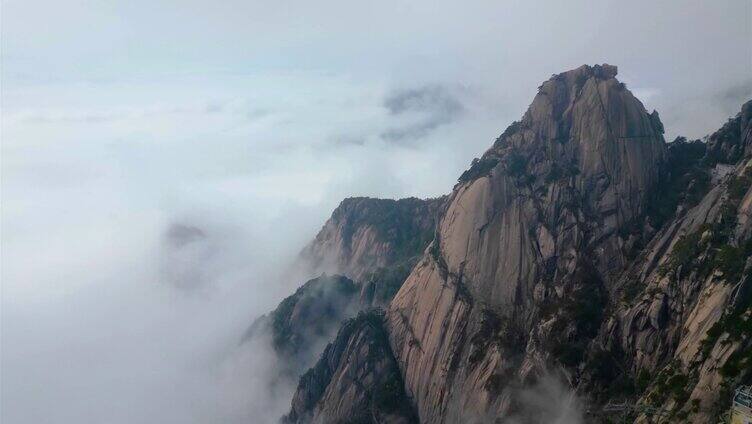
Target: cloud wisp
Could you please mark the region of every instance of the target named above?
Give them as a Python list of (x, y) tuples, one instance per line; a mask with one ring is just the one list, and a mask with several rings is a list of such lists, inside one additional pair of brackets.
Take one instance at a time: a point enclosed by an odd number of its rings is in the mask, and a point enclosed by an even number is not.
[(420, 87), (393, 91), (384, 99), (384, 107), (388, 110), (390, 115), (396, 117), (414, 115), (413, 121), (398, 127), (390, 128), (380, 134), (385, 140), (396, 142), (404, 142), (427, 137), (434, 130), (439, 126), (452, 123), (461, 117), (465, 109), (459, 98), (447, 87), (441, 85), (431, 85)]
[(473, 157), (479, 157), (508, 124), (522, 115), (542, 79), (585, 63), (613, 62), (634, 92), (650, 93), (645, 107), (659, 110), (668, 134), (698, 138), (718, 127), (750, 93), (749, 1), (687, 1), (680, 12), (669, 1), (536, 3), (485, 1), (463, 4), (431, 1), (374, 3), (368, 6), (337, 0), (312, 3), (295, 0), (284, 10), (259, 1), (113, 2), (58, 2), (47, 0), (9, 0), (3, 3), (2, 42), (2, 292), (0, 312), (2, 384), (0, 419), (3, 423), (241, 423), (267, 421), (286, 405), (290, 387), (270, 392), (265, 383), (279, 364), (267, 348), (237, 343), (249, 324), (288, 295), (305, 279), (287, 279), (283, 270), (345, 196), (432, 197), (447, 193)]

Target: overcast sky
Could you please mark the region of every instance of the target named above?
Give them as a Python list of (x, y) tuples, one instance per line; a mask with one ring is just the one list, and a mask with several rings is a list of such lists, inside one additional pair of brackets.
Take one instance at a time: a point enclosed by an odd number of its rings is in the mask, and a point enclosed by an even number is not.
[[(254, 355), (236, 351), (238, 337), (255, 316), (268, 310), (301, 282), (281, 277), (282, 268), (313, 235), (340, 200), (345, 196), (424, 197), (447, 193), (461, 173), (529, 104), (540, 83), (552, 75), (584, 64), (607, 63), (619, 65), (619, 76), (650, 110), (659, 110), (669, 140), (680, 134), (696, 138), (715, 130), (752, 95), (752, 3), (748, 0), (702, 1), (498, 1), (452, 2), (419, 0), (409, 2), (180, 0), (80, 1), (2, 0), (2, 423), (244, 423), (269, 407), (254, 385)], [(184, 248), (165, 238), (174, 224), (197, 228), (203, 235)]]

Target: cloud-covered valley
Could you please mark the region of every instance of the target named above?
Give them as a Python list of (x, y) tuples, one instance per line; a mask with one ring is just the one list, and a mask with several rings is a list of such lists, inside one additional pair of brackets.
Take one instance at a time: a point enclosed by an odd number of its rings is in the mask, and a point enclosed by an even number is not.
[(462, 7), (432, 2), (372, 4), (364, 9), (346, 1), (292, 2), (286, 10), (260, 2), (63, 2), (10, 0), (3, 4), (2, 177), (2, 404), (0, 419), (3, 423), (242, 423), (273, 420), (289, 404), (288, 393), (269, 393), (265, 384), (276, 360), (266, 349), (238, 344), (253, 319), (268, 311), (303, 282), (303, 275), (288, 273), (288, 266), (344, 196), (431, 197), (447, 193), (473, 158), (481, 155), (506, 126), (523, 114), (538, 85), (552, 74), (587, 63), (614, 62), (630, 88), (661, 113), (669, 139), (680, 134), (698, 138), (717, 127), (749, 96), (749, 1), (689, 2), (680, 12), (672, 2), (554, 2), (542, 8), (523, 2), (484, 2)]

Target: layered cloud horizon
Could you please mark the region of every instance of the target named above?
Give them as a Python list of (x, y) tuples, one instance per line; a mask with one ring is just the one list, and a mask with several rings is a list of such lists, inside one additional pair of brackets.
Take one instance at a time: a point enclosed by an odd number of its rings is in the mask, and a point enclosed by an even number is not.
[(238, 341), (249, 324), (304, 282), (289, 278), (286, 268), (345, 196), (432, 197), (448, 193), (459, 175), (514, 119), (520, 119), (540, 83), (551, 75), (588, 62), (619, 65), (619, 76), (650, 110), (658, 109), (669, 141), (678, 134), (697, 139), (721, 126), (752, 95), (750, 2), (630, 2), (480, 2), (470, 5), (428, 2), (361, 4), (343, 1), (271, 3), (230, 1), (113, 2), (6, 0), (2, 12), (2, 164), (1, 421), (5, 423), (237, 423), (274, 416), (283, 405), (270, 406), (258, 372), (269, 352), (239, 350)]

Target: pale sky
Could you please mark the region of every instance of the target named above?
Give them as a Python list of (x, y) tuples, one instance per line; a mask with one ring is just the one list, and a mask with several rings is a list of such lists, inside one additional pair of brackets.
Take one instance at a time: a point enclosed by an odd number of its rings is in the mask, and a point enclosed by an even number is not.
[[(302, 282), (280, 278), (282, 267), (311, 238), (343, 197), (359, 195), (388, 197), (435, 196), (448, 193), (459, 175), (528, 106), (540, 83), (552, 75), (585, 64), (608, 63), (619, 66), (619, 76), (650, 110), (658, 109), (669, 141), (679, 134), (698, 139), (717, 128), (752, 96), (752, 0), (697, 1), (496, 1), (454, 2), (419, 0), (410, 2), (181, 0), (80, 1), (2, 0), (2, 398), (0, 421), (4, 423), (237, 423), (277, 414), (288, 400), (273, 404), (257, 383), (258, 354), (237, 351), (236, 340), (253, 318), (267, 311)], [(163, 241), (165, 230), (174, 223), (200, 227), (208, 237), (189, 251), (172, 251)], [(195, 275), (196, 288), (176, 288), (167, 275)]]

